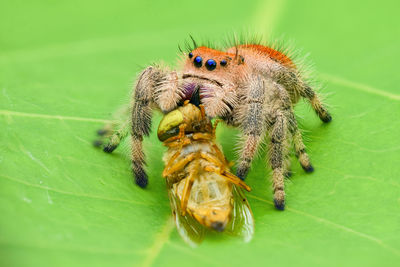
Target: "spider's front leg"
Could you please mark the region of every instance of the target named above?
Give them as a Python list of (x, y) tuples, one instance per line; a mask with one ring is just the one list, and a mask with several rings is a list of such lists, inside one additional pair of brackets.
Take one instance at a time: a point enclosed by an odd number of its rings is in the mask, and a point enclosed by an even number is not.
[(131, 116), (132, 127), (131, 130), (131, 151), (132, 169), (136, 184), (143, 188), (148, 184), (148, 177), (144, 169), (145, 161), (145, 156), (142, 145), (143, 137), (149, 135), (151, 128), (152, 112), (154, 108), (158, 108), (163, 112), (167, 112), (173, 109), (177, 106), (183, 95), (182, 90), (179, 86), (178, 80), (178, 76), (176, 72), (170, 72), (154, 67), (150, 66), (141, 73), (138, 79), (133, 97), (133, 104)]

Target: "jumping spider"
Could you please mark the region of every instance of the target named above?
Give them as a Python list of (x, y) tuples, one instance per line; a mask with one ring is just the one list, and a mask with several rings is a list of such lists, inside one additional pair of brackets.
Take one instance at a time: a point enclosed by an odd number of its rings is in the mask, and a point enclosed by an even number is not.
[[(301, 97), (307, 99), (321, 120), (326, 123), (331, 121), (331, 116), (316, 93), (312, 89), (299, 69), (285, 53), (260, 44), (239, 44), (222, 51), (203, 46), (198, 46), (193, 40), (194, 46), (190, 52), (186, 53), (181, 67), (177, 72), (155, 66), (149, 66), (138, 77), (133, 96), (133, 102), (131, 110), (131, 122), (132, 168), (136, 183), (141, 187), (145, 187), (148, 182), (148, 177), (144, 169), (145, 157), (142, 146), (143, 136), (148, 136), (150, 132), (153, 109), (158, 109), (165, 113), (174, 109), (186, 100), (195, 98), (203, 104), (207, 115), (211, 118), (218, 117), (231, 126), (239, 127), (243, 136), (240, 146), (241, 150), (237, 165), (237, 176), (245, 180), (258, 147), (268, 134), (269, 140), (269, 163), (273, 171), (272, 176), (273, 182), (274, 202), (276, 209), (283, 210), (285, 205), (284, 178), (289, 171), (289, 147), (293, 141), (295, 153), (301, 165), (306, 172), (312, 172), (313, 168), (304, 146), (293, 111), (293, 107)], [(120, 141), (123, 130), (118, 130), (114, 134), (103, 150), (110, 153), (116, 148)]]

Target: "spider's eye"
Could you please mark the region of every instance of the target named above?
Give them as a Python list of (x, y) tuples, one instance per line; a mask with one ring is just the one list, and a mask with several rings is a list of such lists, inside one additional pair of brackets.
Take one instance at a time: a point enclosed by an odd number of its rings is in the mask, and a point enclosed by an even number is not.
[(188, 55), (189, 58), (192, 58), (193, 57), (193, 53), (191, 51)]
[(207, 59), (206, 65), (205, 63), (206, 68), (210, 71), (214, 70), (216, 68), (216, 64), (215, 60), (211, 59), (209, 59), (208, 61)]
[(196, 56), (198, 57), (195, 57), (194, 61), (194, 65), (199, 68), (200, 67), (202, 66), (202, 58), (200, 56)]
[(227, 65), (227, 61), (225, 60), (221, 60), (220, 63), (221, 66), (226, 66)]

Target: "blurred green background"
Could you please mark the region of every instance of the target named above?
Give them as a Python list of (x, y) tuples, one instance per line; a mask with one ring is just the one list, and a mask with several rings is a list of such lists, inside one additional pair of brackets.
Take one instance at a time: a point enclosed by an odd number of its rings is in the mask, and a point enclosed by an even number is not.
[[(399, 1), (209, 1), (2, 1), (0, 8), (0, 266), (228, 266), (258, 265), (301, 266), (394, 266), (400, 262), (400, 155), (400, 98), (398, 69), (400, 40)], [(294, 158), (292, 163), (294, 175), (286, 182), (287, 210), (281, 213), (272, 207), (269, 174), (263, 156), (256, 160), (246, 182), (254, 189), (247, 195), (254, 213), (256, 228), (254, 238), (249, 244), (235, 238), (211, 235), (196, 249), (189, 248), (179, 237), (170, 219), (170, 210), (164, 182), (162, 177), (161, 145), (153, 134), (146, 142), (150, 183), (145, 191), (133, 185), (126, 145), (111, 156), (90, 146), (95, 132), (117, 107), (127, 102), (135, 75), (149, 63), (162, 61), (174, 65), (179, 44), (183, 44), (189, 34), (221, 42), (227, 34), (244, 30), (262, 34), (266, 37), (275, 36), (294, 41), (297, 47), (311, 54), (333, 115), (333, 122), (324, 126), (306, 104), (300, 103), (296, 109), (312, 161), (316, 171), (305, 175)], [(237, 131), (220, 126), (218, 136), (229, 159), (235, 159), (233, 144)], [(152, 124), (154, 130), (160, 120), (158, 115)]]

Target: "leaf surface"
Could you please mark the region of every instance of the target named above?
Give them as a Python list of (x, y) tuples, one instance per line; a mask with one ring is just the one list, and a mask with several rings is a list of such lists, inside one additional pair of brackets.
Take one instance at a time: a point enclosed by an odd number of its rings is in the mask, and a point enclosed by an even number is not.
[[(199, 3), (156, 1), (123, 1), (99, 3), (95, 1), (46, 1), (2, 3), (0, 11), (0, 244), (0, 265), (5, 266), (205, 266), (279, 265), (284, 266), (393, 266), (400, 261), (400, 155), (400, 95), (398, 73), (400, 30), (398, 19), (399, 4), (395, 1), (362, 1), (246, 1), (239, 3), (206, 1)], [(253, 240), (245, 244), (239, 239), (215, 234), (206, 237), (202, 245), (194, 249), (185, 245), (178, 235), (172, 222), (165, 183), (161, 177), (163, 148), (154, 133), (160, 117), (156, 116), (153, 122), (153, 135), (145, 141), (150, 182), (146, 191), (136, 187), (132, 181), (127, 144), (110, 156), (90, 146), (95, 132), (110, 117), (113, 111), (129, 100), (129, 90), (136, 74), (146, 65), (162, 60), (173, 66), (178, 51), (177, 47), (192, 33), (213, 40), (222, 40), (231, 29), (239, 31), (244, 28), (295, 40), (296, 46), (311, 54), (333, 114), (333, 122), (324, 126), (305, 103), (300, 103), (296, 109), (309, 153), (316, 171), (311, 174), (304, 173), (294, 157), (292, 161), (293, 177), (286, 181), (287, 209), (283, 212), (273, 209), (270, 174), (263, 153), (255, 162), (246, 182), (254, 189), (247, 196), (254, 214), (256, 228)], [(218, 137), (229, 159), (235, 159), (234, 145), (236, 130), (220, 127)]]

